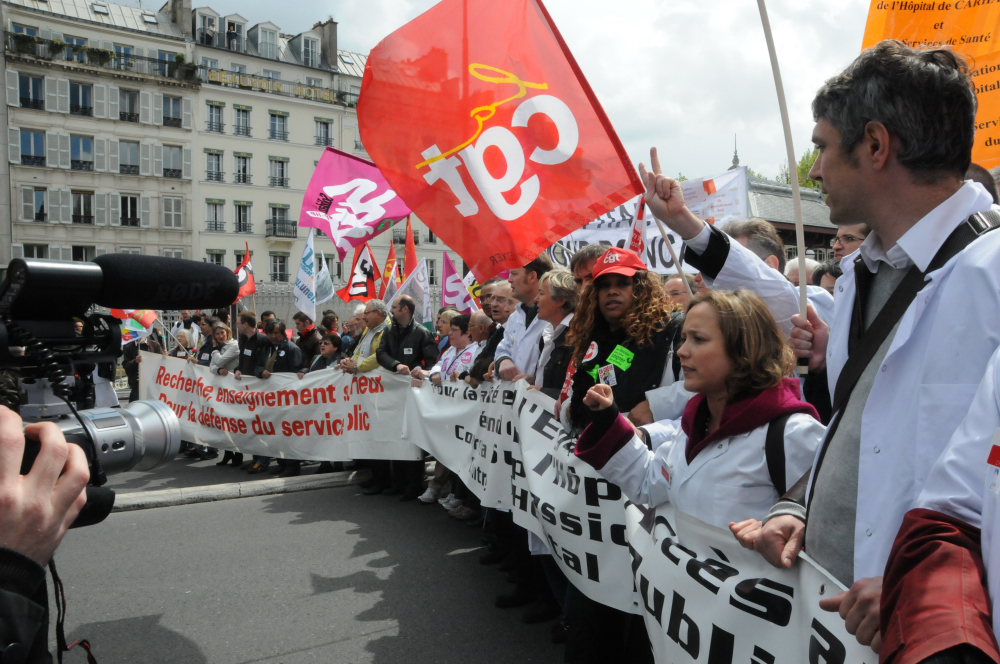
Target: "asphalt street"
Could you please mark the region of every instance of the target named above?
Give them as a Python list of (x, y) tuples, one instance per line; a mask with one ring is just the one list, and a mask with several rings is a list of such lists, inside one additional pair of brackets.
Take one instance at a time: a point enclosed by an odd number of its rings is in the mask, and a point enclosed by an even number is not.
[[(215, 663), (298, 662), (495, 664), (505, 662), (561, 662), (562, 646), (551, 645), (549, 623), (531, 626), (520, 623), (521, 609), (496, 609), (493, 598), (512, 589), (497, 568), (481, 566), (480, 532), (450, 518), (440, 506), (425, 506), (384, 496), (366, 497), (354, 486), (112, 514), (104, 523), (69, 532), (55, 557), (68, 597), (67, 640), (89, 638), (100, 663)], [(191, 485), (187, 474), (201, 470), (186, 464), (166, 475), (184, 475), (182, 483)], [(64, 658), (66, 662), (86, 662), (78, 648)]]

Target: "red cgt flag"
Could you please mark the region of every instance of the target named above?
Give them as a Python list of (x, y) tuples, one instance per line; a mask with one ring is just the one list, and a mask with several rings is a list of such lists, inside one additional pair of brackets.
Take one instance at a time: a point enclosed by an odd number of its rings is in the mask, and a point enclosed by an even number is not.
[(345, 302), (356, 300), (367, 302), (377, 297), (378, 293), (375, 282), (379, 279), (379, 268), (375, 262), (368, 243), (356, 247), (352, 267), (347, 286), (337, 292), (338, 296)]
[(524, 265), (561, 237), (643, 192), (641, 182), (594, 94), (540, 0), (444, 0), (384, 39), (368, 56), (357, 113), (362, 140), (384, 176), (409, 207), (469, 265), (480, 283), (504, 270)]

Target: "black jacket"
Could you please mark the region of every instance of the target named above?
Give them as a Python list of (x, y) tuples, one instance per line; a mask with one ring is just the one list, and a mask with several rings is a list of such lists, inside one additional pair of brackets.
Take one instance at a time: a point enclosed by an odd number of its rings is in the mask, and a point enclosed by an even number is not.
[(272, 373), (297, 373), (303, 365), (301, 352), (298, 347), (286, 338), (276, 348), (269, 342), (263, 347), (260, 353), (254, 375), (259, 378), (266, 369), (266, 363), (272, 352), (276, 350), (278, 354), (274, 363)]
[(308, 367), (302, 369), (303, 373), (307, 373), (332, 368), (336, 366), (338, 362), (336, 354), (329, 359), (325, 358), (321, 355), (316, 355)]
[(490, 364), (493, 363), (497, 347), (504, 337), (504, 329), (502, 325), (497, 325), (494, 331), (487, 340), (487, 343), (477, 357), (469, 371), (469, 375), (476, 380), (483, 381)]
[(438, 348), (431, 333), (424, 327), (411, 320), (408, 326), (402, 327), (395, 321), (382, 335), (376, 354), (379, 365), (394, 372), (398, 364), (403, 364), (412, 369), (422, 365), (428, 368), (432, 367), (437, 360)]
[(0, 661), (14, 661), (30, 663), (52, 663), (52, 658), (48, 651), (48, 627), (49, 621), (47, 588), (44, 568), (26, 556), (9, 549), (0, 547)]
[(196, 358), (196, 363), (200, 366), (210, 366), (212, 352), (218, 348), (214, 340), (215, 339), (210, 339), (204, 343), (198, 351)]
[(300, 335), (295, 342), (302, 354), (303, 366), (309, 366), (314, 358), (318, 355), (323, 336), (318, 327), (315, 326), (304, 335)]
[(540, 387), (543, 393), (557, 399), (564, 383), (567, 370), (572, 360), (573, 348), (565, 343), (569, 328), (567, 327), (555, 338), (553, 348), (548, 361), (543, 370), (543, 381)]
[(257, 361), (261, 351), (264, 347), (269, 345), (269, 341), (266, 335), (258, 332), (252, 337), (248, 337), (242, 334), (239, 337), (238, 341), (240, 352), (240, 361), (238, 369), (242, 374), (253, 375), (257, 366)]
[(139, 374), (139, 364), (137, 360), (140, 350), (155, 353), (162, 353), (162, 349), (156, 340), (150, 338), (146, 338), (138, 342), (133, 342), (125, 345), (122, 352), (123, 361), (122, 366), (127, 378), (130, 387), (134, 387), (138, 384)]

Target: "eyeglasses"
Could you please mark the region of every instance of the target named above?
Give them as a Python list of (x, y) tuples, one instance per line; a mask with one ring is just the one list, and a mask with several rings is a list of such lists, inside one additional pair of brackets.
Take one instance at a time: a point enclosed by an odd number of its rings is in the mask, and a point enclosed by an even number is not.
[(831, 239), (829, 245), (833, 247), (838, 244), (844, 245), (845, 244), (859, 243), (864, 241), (864, 238), (860, 238), (850, 235), (845, 235), (843, 236), (838, 236)]
[(688, 294), (686, 290), (675, 290), (673, 291), (667, 291), (666, 293), (669, 297), (674, 298)]
[(496, 297), (492, 294), (483, 294), (485, 295), (481, 295), (480, 300), (481, 302), (485, 302), (490, 301)]

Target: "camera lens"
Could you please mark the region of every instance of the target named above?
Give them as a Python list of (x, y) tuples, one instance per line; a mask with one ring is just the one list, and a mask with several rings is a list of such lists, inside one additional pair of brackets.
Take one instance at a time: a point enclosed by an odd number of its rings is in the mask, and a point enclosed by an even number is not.
[[(79, 411), (94, 442), (94, 447), (105, 473), (112, 474), (134, 469), (148, 471), (174, 458), (179, 451), (181, 439), (180, 423), (173, 410), (165, 404), (153, 401), (138, 401), (129, 403), (122, 408), (102, 408)], [(67, 424), (71, 424), (69, 420), (62, 420)]]

